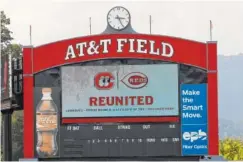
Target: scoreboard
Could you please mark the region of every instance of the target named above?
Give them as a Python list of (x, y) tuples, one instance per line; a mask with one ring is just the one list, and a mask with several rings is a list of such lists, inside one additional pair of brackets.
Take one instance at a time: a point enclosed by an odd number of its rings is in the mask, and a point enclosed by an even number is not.
[[(61, 160), (74, 158), (78, 160), (82, 158), (126, 158), (139, 157), (143, 158), (154, 157), (195, 157), (218, 154), (217, 115), (217, 70), (214, 70), (215, 63), (212, 56), (216, 55), (216, 44), (198, 42), (172, 37), (137, 34), (112, 34), (108, 35), (100, 35), (76, 38), (53, 43), (33, 48), (25, 47), (23, 52), (24, 66), (24, 129), (25, 133), (24, 138), (24, 149), (25, 157), (35, 157), (48, 160), (52, 159)], [(140, 42), (138, 47), (133, 49), (133, 41), (127, 42), (128, 39)], [(102, 49), (98, 42), (108, 42)], [(56, 104), (46, 104), (51, 101)], [(40, 112), (40, 102), (43, 106)], [(212, 72), (208, 72), (211, 67)], [(32, 57), (33, 51), (35, 57)], [(49, 108), (52, 106), (57, 108)]]
[(93, 124), (87, 125), (82, 125), (78, 124), (62, 126), (60, 130), (60, 156), (63, 157), (118, 157), (151, 156), (179, 156), (181, 153), (180, 127), (178, 123), (158, 124), (151, 124), (147, 123), (145, 124), (126, 124), (94, 125)]

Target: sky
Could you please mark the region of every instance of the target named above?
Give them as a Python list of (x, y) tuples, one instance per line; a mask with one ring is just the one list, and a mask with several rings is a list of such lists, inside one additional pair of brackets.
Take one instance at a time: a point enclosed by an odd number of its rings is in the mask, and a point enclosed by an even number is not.
[(243, 1), (183, 1), (185, 0), (177, 1), (119, 1), (115, 0), (111, 1), (92, 1), (70, 0), (0, 0), (0, 10), (4, 10), (5, 14), (11, 19), (11, 23), (10, 28), (13, 32), (14, 42), (26, 45), (30, 45), (29, 26), (32, 25), (32, 45), (37, 46), (59, 40), (89, 35), (89, 16), (92, 20), (92, 34), (99, 34), (103, 32), (107, 25), (106, 17), (109, 10), (115, 6), (122, 6), (128, 9), (131, 15), (131, 24), (134, 30), (140, 33), (149, 34), (149, 15), (152, 15), (152, 34), (165, 35), (179, 37), (204, 42), (209, 41), (210, 37), (209, 29), (210, 25), (209, 21), (212, 20), (213, 26), (212, 32), (213, 40), (218, 42), (218, 54), (229, 55), (233, 55), (243, 53)]

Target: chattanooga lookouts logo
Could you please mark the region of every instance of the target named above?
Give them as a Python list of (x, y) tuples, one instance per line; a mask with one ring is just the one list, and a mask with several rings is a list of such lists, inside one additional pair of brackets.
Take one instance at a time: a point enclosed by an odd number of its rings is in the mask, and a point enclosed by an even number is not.
[(134, 72), (127, 74), (121, 81), (128, 87), (132, 89), (138, 89), (142, 88), (147, 85), (148, 81), (148, 77), (144, 74), (139, 72)]
[(102, 90), (108, 90), (113, 88), (114, 84), (115, 78), (112, 73), (108, 72), (100, 72), (102, 73), (97, 73), (99, 74), (95, 75), (94, 80), (94, 85), (97, 89)]

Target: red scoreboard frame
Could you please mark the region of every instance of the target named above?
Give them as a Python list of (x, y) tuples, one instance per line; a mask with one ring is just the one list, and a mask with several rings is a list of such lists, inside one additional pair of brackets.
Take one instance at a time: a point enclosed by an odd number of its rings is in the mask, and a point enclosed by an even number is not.
[[(207, 70), (208, 86), (208, 93), (207, 97), (208, 103), (208, 150), (208, 155), (218, 155), (218, 105), (217, 56), (217, 42), (213, 41), (209, 41), (205, 43), (173, 37), (156, 35), (134, 34), (107, 34), (103, 35), (98, 35), (74, 38), (51, 43), (36, 47), (29, 46), (25, 46), (23, 50), (23, 61), (24, 113), (24, 158), (34, 158), (34, 101), (34, 74), (52, 68), (68, 64), (105, 59), (144, 59), (165, 61), (189, 65), (201, 68)], [(165, 42), (173, 47), (173, 54), (169, 57), (163, 57), (159, 55), (137, 52), (135, 49), (133, 52), (129, 51), (131, 44), (127, 43), (122, 45), (123, 51), (118, 53), (117, 47), (118, 49), (117, 40), (120, 39), (144, 40), (147, 42), (153, 43), (153, 47), (148, 44), (144, 44), (142, 48), (150, 50), (150, 48), (161, 48), (161, 43)], [(179, 121), (179, 117), (147, 117), (125, 118), (87, 118), (67, 119), (69, 118), (62, 119), (62, 123), (82, 123), (105, 122), (152, 122), (175, 121)], [(85, 48), (82, 48), (82, 56), (81, 54), (81, 43), (86, 42), (88, 43), (82, 47), (86, 47), (91, 46), (98, 48), (91, 48), (94, 54), (91, 55)], [(100, 48), (99, 43), (102, 40), (108, 40), (109, 44), (109, 48), (104, 46)], [(66, 59), (68, 52), (70, 55), (70, 59)], [(160, 49), (165, 51), (169, 53), (168, 49)], [(98, 46), (93, 46), (95, 42)], [(137, 47), (136, 43), (133, 48)], [(93, 42), (90, 44), (87, 42)], [(105, 54), (105, 48), (107, 49)]]

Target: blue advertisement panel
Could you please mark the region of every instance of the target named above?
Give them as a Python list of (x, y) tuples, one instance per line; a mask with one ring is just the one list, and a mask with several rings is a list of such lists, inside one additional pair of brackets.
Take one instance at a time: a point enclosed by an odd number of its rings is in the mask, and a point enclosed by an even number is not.
[(207, 125), (205, 124), (203, 125), (182, 125), (182, 155), (207, 155), (208, 153), (208, 140)]
[(207, 128), (207, 84), (182, 84), (181, 87), (180, 97), (181, 103), (181, 112), (182, 134), (182, 153), (184, 156), (199, 155), (207, 155), (208, 151)]
[(206, 124), (207, 122), (207, 85), (205, 84), (182, 84), (181, 87), (181, 112), (182, 124)]
[(96, 117), (141, 116), (174, 116), (179, 115), (178, 94), (179, 89), (178, 86), (178, 66), (175, 64), (159, 64), (157, 65), (127, 65), (105, 66), (70, 66), (62, 67), (62, 117)]

